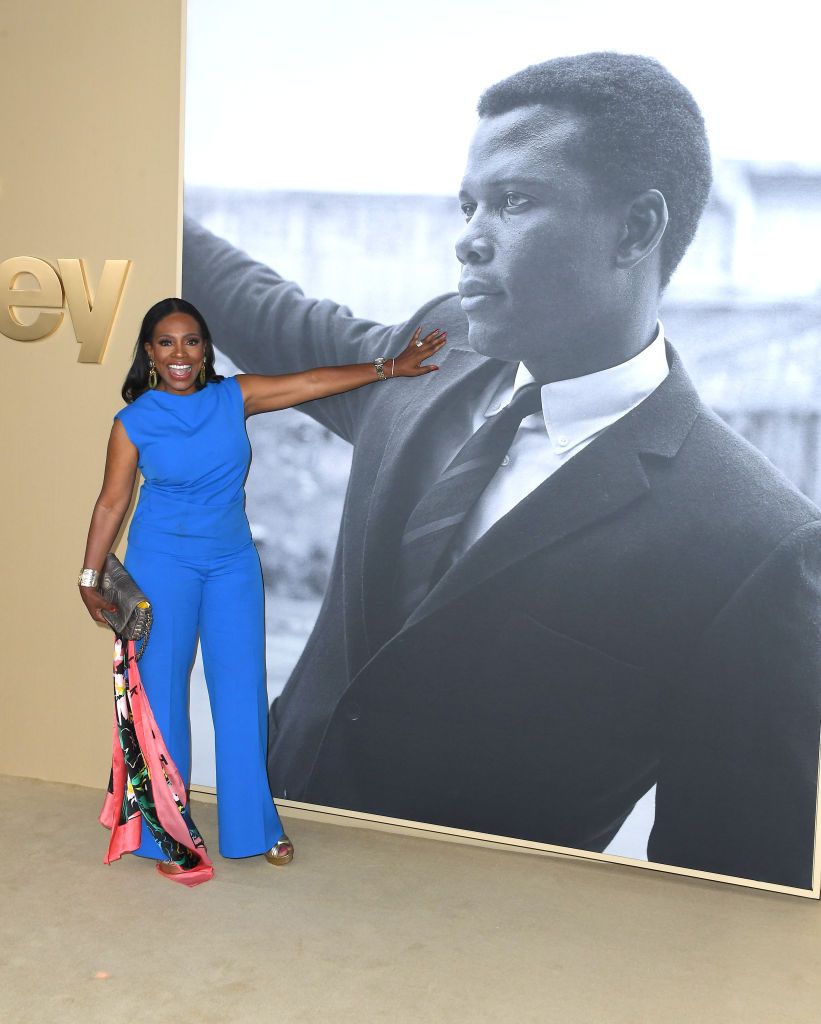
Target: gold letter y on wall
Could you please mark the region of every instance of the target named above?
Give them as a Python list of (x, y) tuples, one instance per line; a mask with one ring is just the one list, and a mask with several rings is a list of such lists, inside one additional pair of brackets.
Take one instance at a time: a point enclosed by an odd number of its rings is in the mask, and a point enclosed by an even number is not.
[(78, 361), (86, 363), (102, 363), (131, 264), (131, 260), (106, 260), (94, 297), (90, 295), (84, 263), (82, 259), (57, 259), (67, 303), (77, 340), (81, 345)]

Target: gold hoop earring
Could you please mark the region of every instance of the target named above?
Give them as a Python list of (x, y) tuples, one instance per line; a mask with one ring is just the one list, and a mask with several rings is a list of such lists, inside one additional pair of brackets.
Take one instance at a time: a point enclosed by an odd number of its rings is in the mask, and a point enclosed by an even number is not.
[(203, 363), (199, 372), (198, 376), (199, 382), (201, 386), (205, 386), (206, 382), (206, 372), (205, 363)]
[(158, 377), (153, 359), (149, 361), (148, 387), (151, 389), (156, 389), (158, 382)]

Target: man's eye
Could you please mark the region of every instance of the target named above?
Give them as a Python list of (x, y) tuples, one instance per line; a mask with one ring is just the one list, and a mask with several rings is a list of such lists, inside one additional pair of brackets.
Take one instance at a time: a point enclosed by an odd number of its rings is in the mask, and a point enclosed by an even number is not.
[(528, 206), (531, 201), (526, 197), (516, 193), (505, 193), (503, 206), (505, 210), (516, 210), (524, 208)]
[(476, 207), (475, 203), (463, 203), (460, 208), (464, 216), (466, 221), (470, 221), (475, 211)]

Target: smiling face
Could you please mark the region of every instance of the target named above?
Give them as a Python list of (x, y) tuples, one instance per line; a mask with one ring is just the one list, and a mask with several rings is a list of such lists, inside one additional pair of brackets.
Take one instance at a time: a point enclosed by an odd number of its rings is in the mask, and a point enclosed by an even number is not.
[(578, 376), (602, 367), (602, 337), (606, 338), (608, 319), (620, 294), (614, 255), (623, 223), (619, 206), (605, 197), (577, 155), (584, 124), (581, 118), (540, 105), (519, 108), (500, 115), (481, 119), (470, 148), (459, 200), (468, 223), (455, 248), (463, 267), (459, 287), (462, 306), (468, 318), (470, 345), (483, 355), (525, 363), (538, 380), (555, 380)]
[(151, 341), (144, 345), (149, 358), (154, 362), (159, 379), (157, 389), (182, 395), (193, 393), (196, 389), (197, 377), (205, 359), (205, 344), (199, 324), (194, 318), (184, 313), (177, 312), (169, 315), (158, 321), (152, 333)]

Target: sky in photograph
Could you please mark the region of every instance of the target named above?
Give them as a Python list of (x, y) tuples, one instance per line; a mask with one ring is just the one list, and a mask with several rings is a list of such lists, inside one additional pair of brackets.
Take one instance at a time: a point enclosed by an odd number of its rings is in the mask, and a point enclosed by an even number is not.
[(605, 49), (648, 54), (660, 60), (693, 92), (704, 114), (716, 157), (821, 166), (817, 37), (812, 4), (792, 1), (763, 5), (726, 3), (570, 2), (551, 0), (420, 0), (399, 4), (384, 0), (231, 0), (188, 0), (186, 182), (197, 185), (356, 192), (456, 194), (480, 92), (490, 84), (528, 64), (559, 55)]

